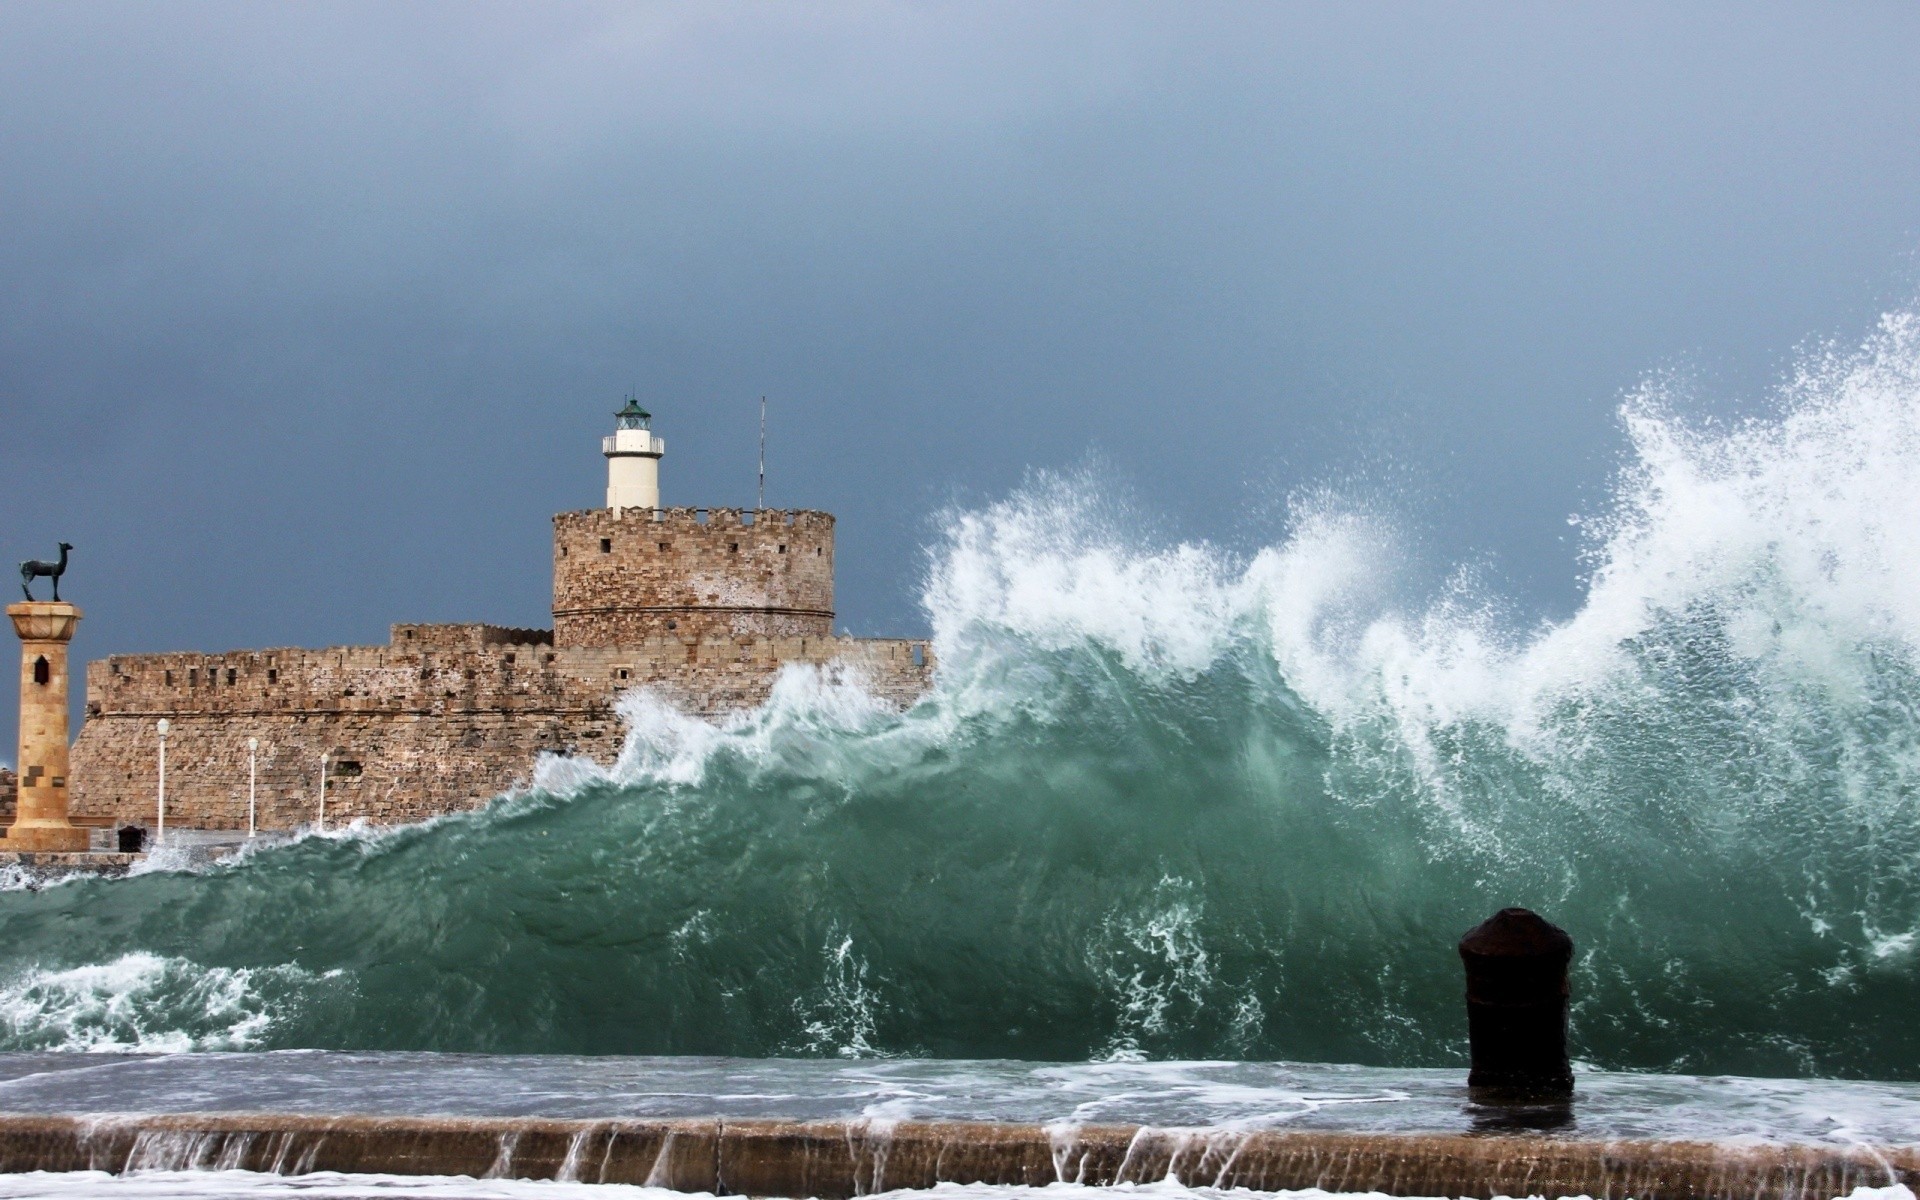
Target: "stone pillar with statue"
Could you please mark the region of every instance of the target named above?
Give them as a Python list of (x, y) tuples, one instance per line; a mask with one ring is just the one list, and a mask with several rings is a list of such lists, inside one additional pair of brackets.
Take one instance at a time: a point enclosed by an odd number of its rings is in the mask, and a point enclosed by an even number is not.
[[(6, 850), (84, 852), (89, 849), (89, 830), (70, 824), (68, 805), (69, 745), (69, 686), (68, 647), (82, 614), (78, 607), (65, 601), (34, 601), (29, 590), (27, 601), (9, 605), (6, 610), (22, 646), (17, 772), (18, 784), (16, 819), (3, 844)], [(57, 597), (59, 575), (64, 572), (69, 547), (63, 543), (58, 567), (36, 562), (22, 563), (23, 584), (38, 576), (52, 576)]]

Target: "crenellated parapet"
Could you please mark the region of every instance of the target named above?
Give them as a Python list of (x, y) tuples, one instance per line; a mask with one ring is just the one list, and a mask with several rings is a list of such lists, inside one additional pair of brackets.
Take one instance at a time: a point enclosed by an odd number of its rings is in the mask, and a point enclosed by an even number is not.
[(554, 517), (554, 634), (556, 646), (614, 646), (665, 635), (685, 639), (711, 636), (824, 637), (831, 635), (833, 614), (833, 516), (812, 510), (746, 510), (734, 508), (630, 509), (567, 512)]
[(526, 646), (553, 645), (554, 637), (552, 629), (510, 627), (479, 623), (396, 623), (391, 627), (390, 644), (399, 648), (428, 649), (479, 649), (490, 646)]

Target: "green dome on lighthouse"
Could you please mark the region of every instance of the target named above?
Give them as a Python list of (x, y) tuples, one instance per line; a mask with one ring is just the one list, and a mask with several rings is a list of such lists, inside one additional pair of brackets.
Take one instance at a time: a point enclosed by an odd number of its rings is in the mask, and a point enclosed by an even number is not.
[(639, 406), (636, 398), (629, 396), (624, 407), (615, 413), (617, 420), (617, 429), (648, 429), (651, 415)]

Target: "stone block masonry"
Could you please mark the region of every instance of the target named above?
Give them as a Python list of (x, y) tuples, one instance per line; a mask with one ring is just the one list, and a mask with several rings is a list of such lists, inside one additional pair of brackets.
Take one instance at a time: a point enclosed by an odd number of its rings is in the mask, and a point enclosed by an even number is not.
[(225, 829), (247, 827), (248, 737), (258, 738), (258, 827), (289, 830), (316, 820), (321, 754), (328, 756), (327, 819), (330, 826), (361, 818), (380, 824), (411, 822), (479, 805), (527, 778), (539, 752), (580, 755), (610, 765), (625, 735), (614, 702), (629, 689), (646, 685), (689, 714), (714, 718), (764, 701), (782, 667), (841, 663), (862, 676), (877, 695), (905, 707), (929, 686), (934, 663), (926, 641), (674, 631), (616, 646), (558, 645), (550, 632), (481, 625), (400, 624), (386, 646), (118, 656), (88, 664), (87, 719), (73, 750), (72, 813), (76, 819), (152, 825), (155, 817), (157, 718), (168, 717), (168, 825)]
[(554, 643), (560, 647), (628, 646), (653, 637), (707, 637), (722, 633), (777, 638), (830, 636), (834, 610), (833, 516), (813, 511), (670, 508), (567, 512), (554, 517)]
[(82, 853), (88, 849), (91, 835), (69, 822), (70, 776), (68, 647), (83, 613), (74, 605), (58, 601), (28, 601), (7, 605), (6, 612), (21, 643), (20, 708), (15, 818), (7, 832), (9, 849)]

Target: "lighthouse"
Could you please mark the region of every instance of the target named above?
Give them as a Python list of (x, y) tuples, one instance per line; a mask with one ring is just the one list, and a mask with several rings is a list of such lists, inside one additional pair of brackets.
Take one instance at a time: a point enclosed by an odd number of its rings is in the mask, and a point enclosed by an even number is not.
[(664, 453), (664, 441), (650, 430), (650, 414), (641, 408), (633, 397), (629, 397), (624, 408), (616, 412), (616, 431), (603, 439), (603, 453), (608, 461), (607, 507), (617, 512), (625, 508), (656, 509), (660, 507), (659, 480), (659, 462)]

